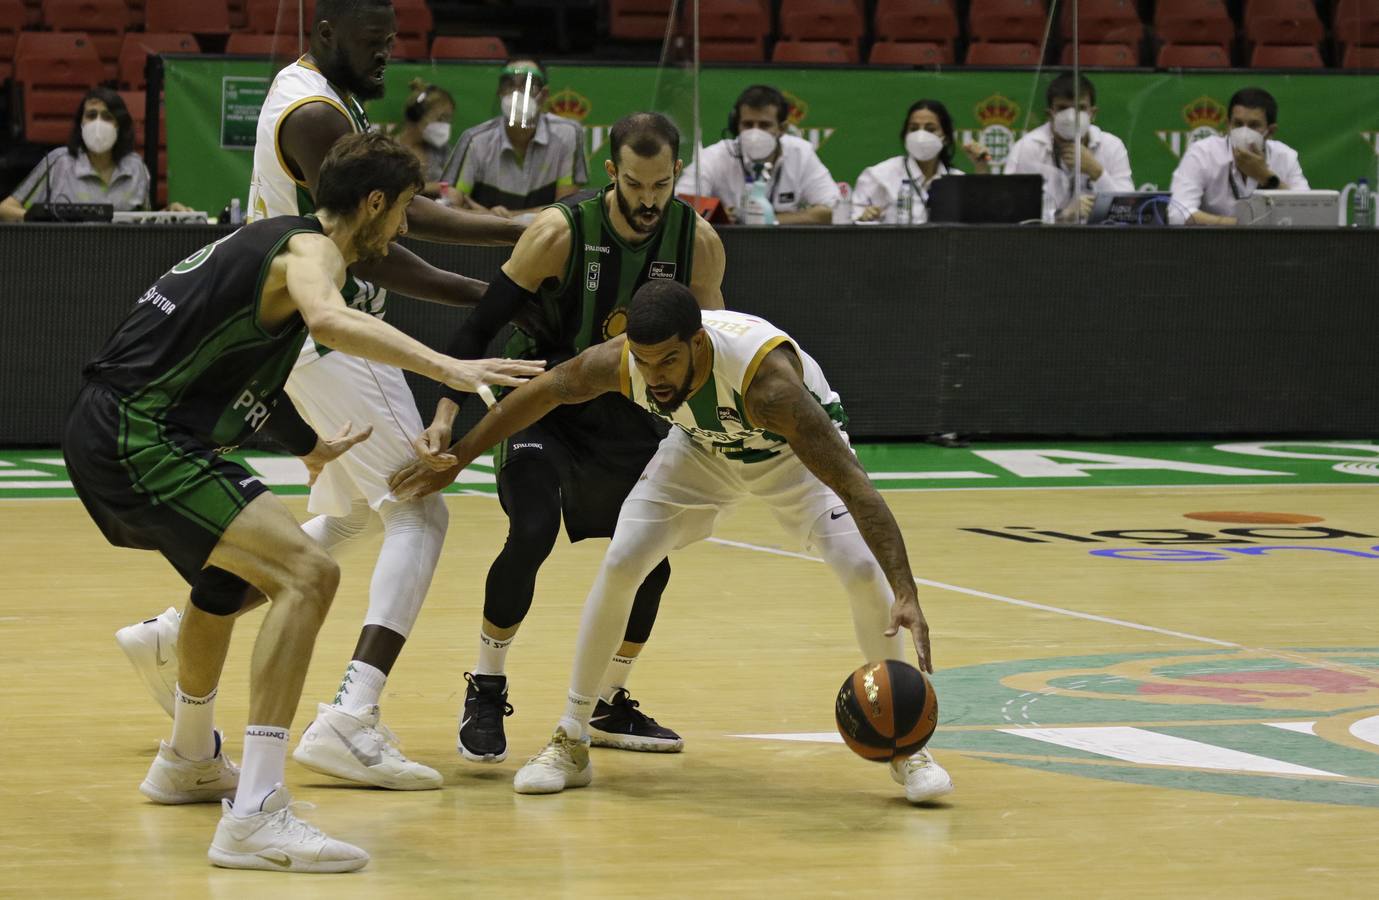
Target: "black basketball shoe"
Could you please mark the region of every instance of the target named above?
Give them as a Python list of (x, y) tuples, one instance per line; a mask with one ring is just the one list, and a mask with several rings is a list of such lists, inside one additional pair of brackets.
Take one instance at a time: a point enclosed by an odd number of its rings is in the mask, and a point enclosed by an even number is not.
[(513, 706), (507, 702), (507, 678), (501, 675), (476, 675), (466, 672), (464, 677), (468, 683), (458, 734), (457, 748), (464, 758), (470, 761), (484, 763), (498, 763), (504, 761), (508, 754), (503, 719), (513, 714)]
[(625, 689), (619, 688), (615, 693), (611, 703), (599, 699), (589, 724), (591, 743), (595, 746), (646, 752), (681, 752), (685, 742), (676, 732), (660, 725), (652, 718), (639, 710), (639, 703), (631, 698)]

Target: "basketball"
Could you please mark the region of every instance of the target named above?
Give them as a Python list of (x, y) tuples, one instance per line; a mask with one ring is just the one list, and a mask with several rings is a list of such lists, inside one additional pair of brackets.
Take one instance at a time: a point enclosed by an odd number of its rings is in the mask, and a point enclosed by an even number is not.
[(838, 730), (847, 745), (860, 756), (870, 761), (885, 762), (910, 755), (923, 748), (934, 732), (937, 724), (938, 703), (932, 682), (918, 669), (896, 659), (866, 664), (849, 675), (838, 691), (835, 707), (835, 717)]

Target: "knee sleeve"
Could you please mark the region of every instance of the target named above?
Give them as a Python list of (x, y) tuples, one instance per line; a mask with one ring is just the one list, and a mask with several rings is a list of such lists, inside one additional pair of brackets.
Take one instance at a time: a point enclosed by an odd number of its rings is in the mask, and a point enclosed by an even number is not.
[(559, 478), (550, 466), (537, 461), (523, 461), (504, 467), (499, 474), (499, 488), (509, 519), (509, 530), (505, 544), (489, 570), (486, 586), (484, 618), (499, 628), (509, 628), (521, 623), (530, 609), (538, 571), (552, 550), (559, 532), (561, 517)]
[(637, 644), (645, 644), (649, 638), (659, 609), (661, 597), (669, 581), (671, 569), (668, 558), (663, 560), (649, 573), (638, 588), (624, 638), (625, 641)]
[(193, 606), (206, 613), (218, 616), (229, 616), (239, 612), (245, 603), (251, 590), (249, 584), (241, 578), (225, 570), (214, 567), (209, 567), (202, 570), (191, 590), (190, 599)]
[(341, 544), (358, 538), (365, 534), (375, 522), (373, 511), (365, 500), (356, 500), (351, 507), (350, 513), (344, 517), (326, 516), (316, 516), (304, 523), (302, 527), (309, 537), (322, 547), (329, 551)]
[(364, 624), (384, 627), (404, 637), (408, 636), (419, 614), (432, 580), (448, 525), (448, 509), (438, 493), (404, 503), (385, 502), (378, 512), (385, 532), (371, 582), (369, 605)]

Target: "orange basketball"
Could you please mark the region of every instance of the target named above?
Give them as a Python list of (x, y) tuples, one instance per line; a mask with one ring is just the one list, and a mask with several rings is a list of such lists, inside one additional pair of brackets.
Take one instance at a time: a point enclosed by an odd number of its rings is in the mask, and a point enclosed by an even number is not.
[(918, 669), (896, 659), (877, 663), (868, 663), (852, 673), (842, 685), (837, 695), (835, 713), (837, 727), (846, 744), (863, 759), (880, 762), (908, 756), (923, 748), (934, 732), (937, 724), (938, 703), (932, 682)]

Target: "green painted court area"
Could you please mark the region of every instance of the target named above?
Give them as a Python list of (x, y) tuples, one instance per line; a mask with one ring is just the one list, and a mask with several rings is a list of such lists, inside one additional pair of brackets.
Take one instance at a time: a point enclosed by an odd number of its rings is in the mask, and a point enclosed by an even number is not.
[[(1081, 442), (997, 443), (952, 447), (913, 443), (862, 444), (856, 452), (878, 486), (886, 490), (957, 490), (1031, 488), (1087, 488), (1171, 486), (1352, 484), (1379, 486), (1379, 443), (1356, 441), (1274, 441), (1202, 442)], [(59, 451), (53, 450), (0, 450), (0, 499), (71, 497), (72, 492)], [(277, 492), (288, 495), (306, 493), (304, 468), (294, 458), (249, 452), (237, 456)], [(494, 493), (495, 479), (491, 456), (481, 457), (447, 492)]]

